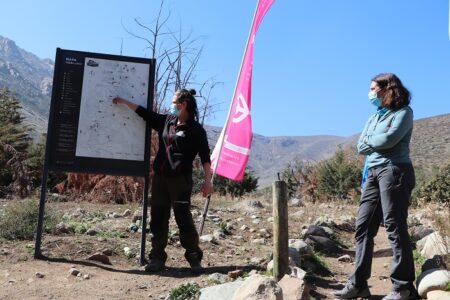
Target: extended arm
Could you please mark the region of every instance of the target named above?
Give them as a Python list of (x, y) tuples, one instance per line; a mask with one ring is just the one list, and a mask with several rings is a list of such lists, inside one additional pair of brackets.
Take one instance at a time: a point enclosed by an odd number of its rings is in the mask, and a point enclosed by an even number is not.
[(125, 99), (120, 97), (117, 97), (112, 100), (113, 104), (121, 104), (125, 105), (130, 109), (134, 111), (136, 111), (138, 107), (139, 106)]
[(145, 108), (130, 101), (120, 97), (116, 97), (112, 100), (113, 104), (119, 104), (126, 105), (129, 109), (134, 111), (147, 122), (148, 120), (152, 128), (158, 131), (162, 130), (163, 127), (166, 119), (166, 115), (156, 113), (150, 110), (145, 109)]

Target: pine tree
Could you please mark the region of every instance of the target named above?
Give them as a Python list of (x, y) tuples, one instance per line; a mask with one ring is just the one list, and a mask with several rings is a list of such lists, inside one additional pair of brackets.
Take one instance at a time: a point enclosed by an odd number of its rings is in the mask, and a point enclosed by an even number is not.
[(29, 128), (23, 124), (23, 118), (20, 114), (21, 107), (19, 102), (8, 89), (0, 89), (0, 186), (6, 187), (15, 181), (21, 184), (24, 178), (20, 178), (25, 170), (21, 165), (31, 144), (31, 140), (28, 134)]

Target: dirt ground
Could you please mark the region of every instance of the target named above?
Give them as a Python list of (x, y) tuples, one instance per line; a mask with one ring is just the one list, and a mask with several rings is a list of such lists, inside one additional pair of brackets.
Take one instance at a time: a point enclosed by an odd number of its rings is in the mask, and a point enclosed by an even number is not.
[[(112, 217), (113, 213), (120, 214), (129, 209), (133, 212), (141, 210), (138, 204), (122, 205), (64, 202), (49, 202), (46, 207), (65, 215), (63, 220), (67, 223), (73, 222), (89, 224), (100, 228), (102, 233), (93, 236), (72, 233), (44, 234), (42, 252), (47, 257), (43, 260), (33, 260), (34, 241), (7, 242), (1, 240), (0, 251), (0, 299), (70, 299), (74, 298), (89, 299), (165, 299), (172, 289), (187, 283), (197, 283), (201, 288), (214, 284), (207, 277), (216, 272), (226, 274), (230, 271), (242, 269), (246, 272), (256, 269), (264, 273), (263, 269), (270, 260), (272, 249), (272, 209), (268, 199), (262, 199), (263, 208), (252, 207), (245, 201), (212, 200), (203, 234), (210, 234), (222, 227), (224, 222), (233, 224), (230, 234), (214, 243), (202, 242), (201, 246), (204, 251), (203, 265), (206, 271), (199, 275), (192, 274), (183, 256), (184, 251), (179, 242), (174, 221), (170, 224), (172, 232), (167, 249), (168, 255), (167, 267), (164, 271), (154, 274), (145, 273), (136, 256), (139, 252), (141, 234), (130, 232), (128, 228), (132, 222), (132, 215), (118, 218)], [(356, 215), (357, 207), (353, 205), (340, 205), (332, 204), (308, 204), (302, 207), (289, 207), (289, 238), (299, 238), (303, 229), (319, 217), (327, 216), (331, 218)], [(352, 263), (337, 262), (337, 257), (323, 256), (332, 275), (322, 275), (312, 274), (308, 277), (312, 288), (311, 297), (318, 299), (333, 299), (331, 292), (335, 289), (340, 288), (353, 268)], [(369, 282), (374, 299), (380, 299), (390, 291), (389, 270), (391, 254), (385, 230), (381, 227), (375, 245), (376, 253), (372, 270), (372, 277)], [(112, 254), (109, 258), (111, 266), (86, 259), (91, 255), (108, 249)], [(348, 232), (337, 232), (342, 243), (348, 246), (346, 253), (354, 255), (353, 234)], [(203, 203), (201, 199), (194, 199), (192, 211), (195, 219), (199, 221)], [(70, 268), (76, 268), (82, 275), (74, 276), (69, 274)], [(265, 238), (265, 243), (261, 245), (253, 244), (252, 240)], [(132, 254), (125, 255), (124, 247), (129, 247)], [(150, 249), (149, 235), (147, 237), (146, 250)], [(5, 206), (9, 202), (1, 201), (0, 205)], [(35, 273), (39, 273), (44, 276), (40, 279)], [(242, 229), (243, 224), (249, 228)]]

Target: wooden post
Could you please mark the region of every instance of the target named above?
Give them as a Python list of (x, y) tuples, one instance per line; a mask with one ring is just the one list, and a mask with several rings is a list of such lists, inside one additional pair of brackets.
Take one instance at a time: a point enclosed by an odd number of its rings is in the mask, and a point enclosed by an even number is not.
[(273, 248), (273, 259), (274, 263), (273, 274), (275, 279), (280, 280), (287, 273), (289, 264), (288, 243), (288, 220), (287, 197), (287, 187), (284, 181), (279, 180), (273, 182)]

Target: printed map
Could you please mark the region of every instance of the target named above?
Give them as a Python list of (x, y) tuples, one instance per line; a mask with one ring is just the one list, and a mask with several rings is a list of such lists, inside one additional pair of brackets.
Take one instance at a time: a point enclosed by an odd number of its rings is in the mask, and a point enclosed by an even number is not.
[(106, 158), (128, 160), (144, 161), (145, 141), (145, 121), (134, 112), (123, 105), (112, 105), (112, 98), (119, 96), (144, 107), (147, 106), (149, 70), (149, 65), (140, 63), (134, 63), (86, 57), (83, 80), (76, 150), (76, 156), (98, 158)]

